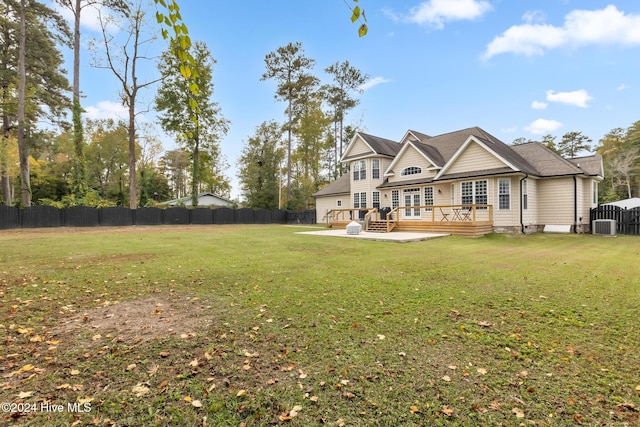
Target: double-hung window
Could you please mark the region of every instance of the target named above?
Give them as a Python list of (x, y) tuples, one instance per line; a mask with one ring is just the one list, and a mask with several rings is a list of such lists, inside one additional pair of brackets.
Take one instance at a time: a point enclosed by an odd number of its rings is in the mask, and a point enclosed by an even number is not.
[(528, 196), (527, 183), (527, 179), (523, 179), (525, 180), (522, 180), (522, 206), (523, 210), (527, 210), (528, 208)]
[(352, 166), (353, 178), (354, 181), (363, 180), (367, 179), (366, 178), (366, 163), (365, 159), (360, 161), (355, 161)]
[(380, 192), (378, 191), (373, 191), (372, 194), (372, 207), (375, 208), (380, 208)]
[(498, 209), (503, 210), (508, 210), (511, 208), (510, 203), (510, 189), (511, 179), (498, 179)]
[(379, 179), (380, 177), (380, 160), (378, 159), (373, 159), (372, 162), (372, 179)]
[(392, 208), (394, 209), (398, 207), (399, 207), (400, 203), (399, 202), (399, 190), (392, 190)]

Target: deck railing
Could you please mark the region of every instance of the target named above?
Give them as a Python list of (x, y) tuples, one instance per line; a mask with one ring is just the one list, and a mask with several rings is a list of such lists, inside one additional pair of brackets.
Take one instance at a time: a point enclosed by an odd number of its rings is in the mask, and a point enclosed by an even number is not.
[(493, 205), (481, 204), (458, 204), (456, 205), (438, 205), (404, 206), (396, 207), (385, 215), (377, 208), (368, 208), (334, 209), (327, 212), (326, 223), (329, 228), (335, 223), (343, 224), (354, 220), (359, 221), (363, 220), (365, 224), (365, 230), (372, 221), (386, 221), (387, 231), (391, 231), (396, 225), (398, 221), (415, 221), (433, 223), (441, 222), (460, 223), (493, 223)]

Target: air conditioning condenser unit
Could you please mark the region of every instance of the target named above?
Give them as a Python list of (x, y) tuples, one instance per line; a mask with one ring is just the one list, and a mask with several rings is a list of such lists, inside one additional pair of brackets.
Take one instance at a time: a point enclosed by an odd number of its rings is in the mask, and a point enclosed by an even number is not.
[(592, 234), (596, 235), (600, 235), (615, 236), (616, 234), (616, 220), (610, 219), (598, 219), (592, 221)]

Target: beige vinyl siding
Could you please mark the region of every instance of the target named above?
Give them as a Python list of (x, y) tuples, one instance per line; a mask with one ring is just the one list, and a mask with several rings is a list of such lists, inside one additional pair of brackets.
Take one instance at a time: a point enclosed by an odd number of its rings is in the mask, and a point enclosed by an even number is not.
[[(513, 177), (506, 176), (489, 179), (489, 201), (488, 203), (493, 205), (493, 211), (494, 225), (501, 227), (515, 227), (520, 225), (520, 220), (519, 177)], [(499, 209), (499, 179), (505, 179), (510, 181), (510, 209)]]
[(467, 147), (449, 168), (446, 172), (448, 174), (489, 169), (505, 167), (507, 165), (492, 154), (474, 142), (471, 142)]
[(355, 156), (361, 154), (367, 153), (371, 153), (372, 151), (371, 149), (362, 139), (358, 138), (354, 143), (347, 154), (349, 156)]
[[(426, 160), (424, 156), (412, 146), (408, 146), (406, 150), (394, 166), (393, 169), (394, 175), (388, 178), (390, 182), (396, 182), (406, 180), (411, 180), (419, 178), (427, 178), (435, 176), (436, 170), (429, 170), (427, 169), (433, 166), (430, 162)], [(423, 173), (405, 176), (401, 176), (402, 170), (411, 167), (420, 167)]]
[[(539, 224), (538, 215), (538, 186), (539, 180), (528, 176), (527, 183), (528, 209), (523, 211), (522, 221), (525, 226), (535, 225)], [(522, 199), (520, 179), (518, 179), (517, 189), (518, 195), (517, 203), (520, 210)]]
[[(336, 209), (346, 209), (352, 207), (351, 196), (348, 194), (342, 194), (344, 195), (339, 195), (320, 197), (316, 197), (316, 222), (319, 224), (326, 224), (326, 215), (329, 210)], [(342, 199), (342, 208), (337, 207), (337, 201)]]
[[(538, 195), (537, 199), (538, 211), (538, 222), (540, 225), (553, 224), (558, 224), (572, 225), (574, 222), (574, 185), (572, 176), (565, 178), (559, 178), (543, 180), (538, 180)], [(531, 209), (532, 205), (530, 202), (529, 206)]]

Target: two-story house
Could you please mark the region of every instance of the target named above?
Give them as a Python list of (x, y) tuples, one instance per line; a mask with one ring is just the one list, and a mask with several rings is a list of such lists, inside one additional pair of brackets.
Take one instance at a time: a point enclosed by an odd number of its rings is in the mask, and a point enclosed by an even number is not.
[(367, 217), (367, 221), (382, 218), (373, 208), (389, 212), (396, 229), (423, 229), (455, 231), (467, 228), (472, 232), (460, 234), (480, 234), (493, 231), (535, 232), (552, 225), (576, 231), (586, 231), (588, 227), (589, 209), (597, 205), (598, 184), (603, 178), (602, 158), (598, 155), (565, 159), (539, 143), (533, 142), (512, 146), (507, 145), (480, 128), (475, 127), (435, 136), (409, 130), (398, 142), (358, 132), (347, 147), (341, 161), (349, 165), (349, 172), (315, 194), (317, 221), (333, 225)]

